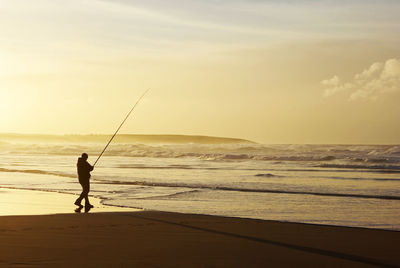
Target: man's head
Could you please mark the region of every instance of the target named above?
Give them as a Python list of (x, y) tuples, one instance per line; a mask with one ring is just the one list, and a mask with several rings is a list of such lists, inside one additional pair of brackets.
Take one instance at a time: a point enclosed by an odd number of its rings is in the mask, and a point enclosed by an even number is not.
[(82, 158), (85, 160), (89, 159), (88, 158), (88, 154), (86, 153), (82, 153)]

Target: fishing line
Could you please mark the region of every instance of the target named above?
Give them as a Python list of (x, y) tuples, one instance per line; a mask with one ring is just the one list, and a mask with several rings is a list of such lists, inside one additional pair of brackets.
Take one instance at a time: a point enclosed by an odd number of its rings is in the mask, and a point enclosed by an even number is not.
[(118, 128), (113, 135), (106, 145), (101, 153), (93, 165), (93, 167), (94, 167), (103, 154), (105, 152), (109, 145), (117, 134), (122, 126), (128, 118), (138, 104), (141, 100), (146, 94), (149, 90), (148, 88), (138, 100), (129, 112)]

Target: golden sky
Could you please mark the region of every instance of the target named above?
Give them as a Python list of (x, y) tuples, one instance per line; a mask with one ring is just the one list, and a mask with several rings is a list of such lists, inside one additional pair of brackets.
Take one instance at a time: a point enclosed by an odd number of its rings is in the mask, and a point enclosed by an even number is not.
[(0, 0), (0, 132), (58, 134), (112, 133), (137, 99), (147, 88), (151, 90), (122, 130), (123, 133), (154, 134), (192, 134), (236, 137), (269, 143), (400, 143), (400, 15), (400, 1), (351, 0), (347, 1), (277, 0), (109, 0), (16, 0), (10, 1)]

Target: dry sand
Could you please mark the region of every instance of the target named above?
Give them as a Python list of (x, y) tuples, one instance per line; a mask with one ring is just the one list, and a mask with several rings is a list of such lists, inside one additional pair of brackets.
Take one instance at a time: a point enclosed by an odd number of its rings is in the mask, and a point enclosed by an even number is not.
[(390, 231), (315, 225), (199, 215), (147, 211), (137, 212), (113, 212), (24, 216), (0, 216), (0, 267), (7, 267), (226, 267), (374, 267), (378, 266), (389, 267), (400, 267), (400, 232)]

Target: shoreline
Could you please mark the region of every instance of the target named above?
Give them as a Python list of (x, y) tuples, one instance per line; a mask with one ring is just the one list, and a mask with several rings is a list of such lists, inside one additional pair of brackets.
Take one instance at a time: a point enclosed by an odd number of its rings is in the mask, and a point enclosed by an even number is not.
[[(29, 216), (52, 215), (76, 213), (73, 211), (78, 207), (73, 204), (78, 195), (71, 193), (65, 193), (46, 190), (32, 189), (24, 189), (0, 186), (0, 218), (6, 216)], [(118, 212), (136, 212), (145, 211), (165, 213), (173, 213), (187, 215), (207, 216), (216, 217), (260, 221), (267, 222), (295, 224), (304, 224), (314, 226), (323, 226), (332, 227), (361, 229), (372, 230), (396, 232), (400, 232), (400, 230), (392, 228), (392, 229), (377, 228), (361, 226), (352, 226), (328, 224), (290, 221), (244, 217), (234, 216), (218, 215), (195, 213), (169, 211), (146, 209), (134, 207), (104, 204), (103, 201), (108, 200), (102, 198), (88, 195), (94, 207), (89, 213)], [(12, 203), (13, 212), (6, 214), (4, 207), (5, 203), (2, 193), (7, 192), (14, 195), (21, 195), (20, 197), (25, 197), (25, 205), (27, 205), (26, 198), (33, 198), (43, 205), (34, 207), (32, 212), (32, 206), (28, 204), (28, 207), (21, 212), (20, 208), (21, 204)], [(56, 201), (56, 204), (52, 203), (50, 207), (46, 209), (46, 206), (51, 202)], [(16, 205), (18, 209), (14, 210)], [(81, 213), (85, 213), (83, 209)], [(10, 208), (12, 206), (6, 206)], [(5, 210), (9, 212), (11, 210)]]

